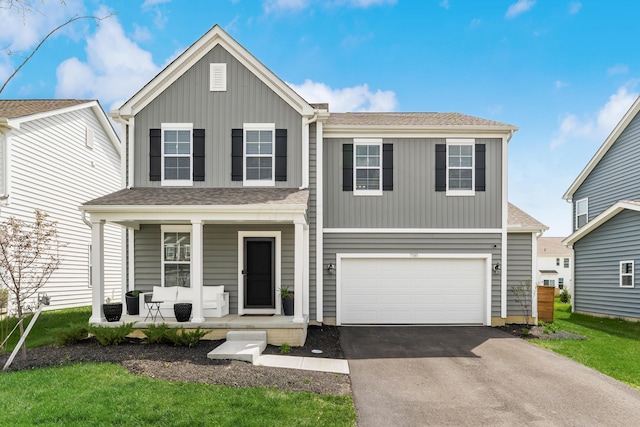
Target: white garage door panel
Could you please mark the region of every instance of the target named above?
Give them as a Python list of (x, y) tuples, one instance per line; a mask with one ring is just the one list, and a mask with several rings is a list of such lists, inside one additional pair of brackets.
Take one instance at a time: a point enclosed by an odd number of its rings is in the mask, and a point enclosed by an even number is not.
[(341, 264), (340, 278), (341, 316), (341, 324), (481, 324), (484, 320), (485, 304), (485, 261), (481, 259), (388, 258), (343, 258)]

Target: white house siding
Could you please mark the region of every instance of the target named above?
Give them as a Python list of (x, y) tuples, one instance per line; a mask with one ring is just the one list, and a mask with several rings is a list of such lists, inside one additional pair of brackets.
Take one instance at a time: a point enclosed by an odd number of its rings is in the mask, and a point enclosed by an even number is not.
[[(82, 109), (23, 123), (19, 130), (12, 130), (10, 134), (10, 197), (7, 205), (0, 209), (1, 220), (13, 216), (33, 222), (35, 208), (45, 211), (57, 222), (60, 241), (67, 244), (61, 251), (63, 261), (60, 269), (56, 271), (42, 290), (51, 297), (51, 308), (64, 308), (89, 305), (91, 301), (91, 290), (89, 286), (88, 253), (92, 230), (82, 221), (78, 207), (84, 202), (120, 189), (120, 158), (91, 108)], [(107, 225), (105, 229), (105, 295), (121, 299), (121, 231), (119, 227)], [(88, 148), (85, 143), (86, 126), (94, 130), (94, 148)]]

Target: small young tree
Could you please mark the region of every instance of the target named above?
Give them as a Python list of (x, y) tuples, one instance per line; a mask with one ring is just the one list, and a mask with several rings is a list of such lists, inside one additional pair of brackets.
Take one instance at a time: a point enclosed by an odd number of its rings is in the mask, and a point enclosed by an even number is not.
[(526, 281), (521, 281), (516, 285), (510, 285), (511, 291), (514, 297), (515, 302), (519, 305), (522, 311), (525, 322), (528, 327), (531, 323), (532, 309), (533, 292), (530, 280), (524, 280)]
[[(12, 217), (0, 223), (0, 282), (8, 291), (15, 305), (18, 319), (22, 319), (24, 314), (25, 302), (44, 286), (54, 271), (59, 268), (61, 261), (59, 253), (60, 244), (58, 240), (57, 225), (55, 221), (50, 221), (48, 214), (39, 210), (35, 210), (35, 222), (28, 222)], [(24, 334), (24, 327), (21, 322), (20, 329), (20, 336)]]

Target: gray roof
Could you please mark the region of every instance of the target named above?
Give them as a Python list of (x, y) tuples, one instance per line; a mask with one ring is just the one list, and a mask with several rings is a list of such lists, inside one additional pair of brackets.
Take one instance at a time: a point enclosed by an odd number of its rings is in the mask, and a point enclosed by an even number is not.
[(458, 113), (414, 112), (389, 112), (385, 113), (369, 112), (353, 112), (349, 113), (331, 113), (326, 123), (327, 126), (395, 126), (438, 127), (461, 127), (459, 126), (507, 128), (517, 130), (516, 126), (490, 120), (479, 118)]
[(572, 255), (572, 250), (568, 247), (562, 244), (564, 237), (542, 237), (538, 239), (538, 256), (561, 256), (568, 257)]
[(185, 205), (243, 205), (256, 204), (279, 205), (307, 205), (309, 190), (301, 190), (294, 188), (167, 188), (151, 187), (149, 188), (139, 188), (123, 189), (118, 191), (84, 203), (83, 206), (123, 206), (130, 205), (139, 206), (152, 205), (156, 206)]
[(74, 106), (80, 104), (91, 102), (87, 100), (73, 100), (69, 99), (65, 100), (45, 99), (41, 100), (0, 100), (0, 118), (12, 119), (55, 110)]
[(548, 227), (538, 221), (511, 203), (509, 203), (508, 208), (508, 221), (507, 219), (508, 226), (518, 226), (525, 229), (534, 229), (543, 231), (548, 229)]

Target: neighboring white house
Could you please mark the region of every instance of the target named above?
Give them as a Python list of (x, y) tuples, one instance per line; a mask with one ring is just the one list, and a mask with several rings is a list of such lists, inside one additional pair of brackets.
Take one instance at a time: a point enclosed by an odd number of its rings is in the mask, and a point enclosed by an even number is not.
[(538, 253), (537, 266), (538, 270), (537, 279), (538, 284), (549, 286), (554, 286), (560, 290), (565, 289), (571, 290), (573, 287), (573, 251), (562, 243), (563, 237), (542, 237), (538, 239)]
[[(67, 245), (61, 250), (62, 264), (42, 289), (51, 299), (51, 308), (62, 308), (82, 306), (91, 304), (90, 261), (91, 230), (77, 208), (83, 201), (119, 189), (121, 184), (120, 142), (98, 101), (76, 100), (0, 100), (0, 221), (12, 216), (28, 221), (34, 221), (34, 210), (39, 209), (48, 213), (57, 224), (60, 241)], [(120, 300), (122, 250), (122, 231), (117, 226), (107, 226), (105, 230), (105, 281), (106, 293)]]

